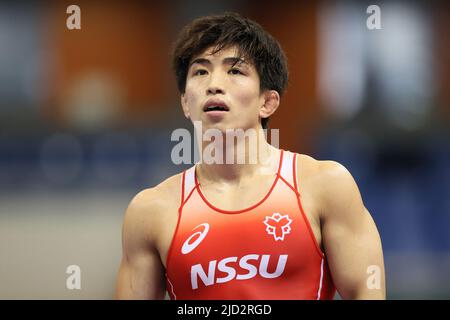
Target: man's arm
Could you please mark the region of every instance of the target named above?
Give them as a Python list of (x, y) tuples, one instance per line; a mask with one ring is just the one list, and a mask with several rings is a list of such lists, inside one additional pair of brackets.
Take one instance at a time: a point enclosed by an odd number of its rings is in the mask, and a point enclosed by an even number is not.
[(340, 295), (344, 299), (386, 299), (384, 265), (381, 241), (377, 228), (370, 214), (364, 205), (358, 188), (351, 174), (341, 165), (332, 161), (326, 161), (321, 164), (323, 175), (321, 190), (322, 203), (320, 215), (323, 244), (328, 261), (333, 280)]
[(158, 198), (154, 189), (147, 189), (136, 195), (129, 205), (125, 215), (122, 232), (122, 242), (123, 252), (119, 272), (117, 278), (116, 295), (116, 299), (163, 299), (165, 296), (165, 287), (164, 268), (154, 244), (154, 238), (152, 233), (155, 229), (156, 219), (158, 212)]

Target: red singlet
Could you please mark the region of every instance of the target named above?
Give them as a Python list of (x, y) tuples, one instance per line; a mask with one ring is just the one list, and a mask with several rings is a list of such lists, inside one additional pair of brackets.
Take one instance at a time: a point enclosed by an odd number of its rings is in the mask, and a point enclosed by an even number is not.
[(267, 195), (253, 206), (237, 211), (228, 211), (217, 208), (206, 199), (197, 180), (194, 166), (183, 173), (181, 204), (178, 211), (178, 222), (167, 257), (166, 284), (170, 299), (333, 299), (335, 291), (325, 257), (318, 245), (306, 216), (302, 208), (296, 175), (296, 162), (297, 154), (281, 150), (277, 174), (273, 178), (273, 183)]

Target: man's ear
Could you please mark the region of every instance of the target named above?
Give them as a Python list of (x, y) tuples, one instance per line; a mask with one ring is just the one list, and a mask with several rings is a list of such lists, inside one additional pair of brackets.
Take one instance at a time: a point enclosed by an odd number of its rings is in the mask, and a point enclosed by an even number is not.
[(265, 103), (261, 106), (259, 114), (261, 118), (267, 118), (271, 116), (277, 109), (279, 105), (280, 101), (280, 96), (278, 92), (274, 90), (268, 90), (263, 93), (263, 103)]
[(181, 94), (181, 97), (180, 97), (182, 109), (184, 114), (187, 119), (190, 119), (190, 114), (189, 110), (187, 106), (187, 99), (185, 95), (186, 94)]

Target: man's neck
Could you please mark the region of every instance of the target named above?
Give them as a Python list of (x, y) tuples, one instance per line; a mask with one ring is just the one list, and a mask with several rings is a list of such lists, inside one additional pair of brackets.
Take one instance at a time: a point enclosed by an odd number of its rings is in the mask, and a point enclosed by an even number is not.
[[(256, 138), (249, 142), (248, 139), (242, 139), (228, 140), (234, 142), (226, 144), (227, 135), (223, 134), (222, 142), (217, 142), (222, 145), (214, 144), (217, 141), (199, 143), (198, 146), (202, 145), (202, 153), (203, 159), (197, 166), (197, 174), (202, 183), (218, 182), (239, 185), (241, 182), (246, 181), (257, 175), (272, 175), (277, 171), (280, 154), (280, 150), (270, 145), (267, 141), (262, 130), (257, 130)], [(222, 150), (220, 156), (215, 156), (214, 159), (218, 159), (223, 161), (214, 161), (212, 164), (210, 159), (207, 159), (208, 153), (216, 147), (216, 150)]]

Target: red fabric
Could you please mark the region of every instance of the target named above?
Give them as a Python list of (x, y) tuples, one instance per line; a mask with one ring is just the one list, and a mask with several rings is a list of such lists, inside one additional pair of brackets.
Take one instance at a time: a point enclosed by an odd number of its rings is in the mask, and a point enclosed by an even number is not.
[[(301, 198), (296, 189), (295, 179), (280, 176), (282, 156), (288, 151), (282, 151), (279, 169), (269, 193), (252, 207), (237, 211), (224, 211), (208, 203), (202, 192), (197, 180), (195, 180), (195, 188), (187, 195), (183, 189), (184, 203), (180, 206), (178, 225), (168, 254), (167, 265), (167, 291), (172, 299), (333, 299), (335, 291), (325, 257), (318, 246), (301, 205)], [(295, 174), (295, 167), (291, 162), (289, 174)], [(292, 186), (286, 181), (295, 181)]]

